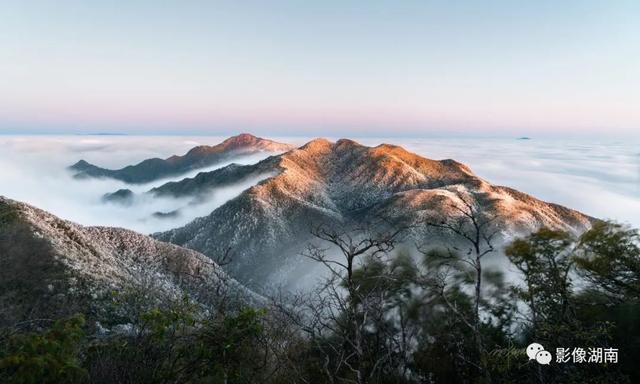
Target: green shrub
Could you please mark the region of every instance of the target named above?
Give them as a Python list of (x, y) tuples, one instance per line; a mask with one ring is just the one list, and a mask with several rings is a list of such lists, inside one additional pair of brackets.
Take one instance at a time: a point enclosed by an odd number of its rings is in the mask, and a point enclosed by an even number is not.
[(0, 381), (8, 383), (22, 384), (39, 383), (73, 383), (82, 382), (88, 375), (82, 367), (79, 357), (81, 346), (85, 336), (82, 328), (85, 322), (83, 316), (78, 315), (68, 319), (57, 321), (52, 328), (42, 333), (32, 332), (24, 334), (19, 334), (9, 338), (0, 355)]

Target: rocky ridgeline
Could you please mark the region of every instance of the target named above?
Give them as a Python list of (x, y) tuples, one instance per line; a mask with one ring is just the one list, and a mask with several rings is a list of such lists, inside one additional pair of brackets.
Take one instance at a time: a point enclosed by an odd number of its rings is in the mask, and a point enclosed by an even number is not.
[[(272, 172), (274, 176), (267, 178), (205, 216), (183, 227), (155, 235), (159, 239), (167, 241), (214, 256), (229, 248), (234, 248), (235, 261), (226, 268), (235, 276), (256, 289), (271, 284), (275, 285), (307, 280), (309, 276), (309, 266), (299, 254), (310, 239), (311, 224), (325, 223), (338, 225), (348, 222), (363, 222), (375, 217), (399, 219), (409, 223), (417, 223), (426, 218), (437, 221), (461, 214), (455, 208), (463, 200), (471, 203), (484, 213), (493, 215), (503, 238), (524, 234), (545, 226), (579, 233), (589, 227), (593, 219), (576, 211), (540, 200), (510, 188), (493, 185), (475, 175), (467, 166), (453, 160), (436, 161), (419, 156), (400, 147), (386, 144), (368, 147), (349, 140), (340, 140), (334, 143), (323, 139), (316, 139), (299, 148), (267, 159), (255, 165), (231, 168), (223, 172), (225, 180), (256, 172)], [(193, 179), (186, 179), (164, 188), (185, 195), (202, 187), (207, 179), (216, 179), (213, 173), (204, 173)]]
[(135, 165), (131, 165), (117, 170), (105, 169), (81, 160), (69, 167), (76, 178), (111, 178), (133, 184), (144, 183), (170, 176), (178, 176), (189, 171), (210, 166), (223, 162), (262, 152), (271, 153), (281, 153), (294, 148), (289, 145), (261, 138), (248, 134), (241, 134), (227, 139), (221, 143), (213, 146), (196, 146), (184, 155), (180, 156), (175, 155), (165, 159), (155, 158), (145, 160)]
[[(11, 212), (11, 222), (0, 223), (0, 229), (5, 230), (11, 225), (20, 225), (27, 228), (32, 233), (34, 238), (44, 240), (50, 247), (50, 253), (44, 252), (35, 256), (39, 258), (52, 257), (50, 261), (42, 260), (38, 261), (43, 265), (57, 265), (65, 279), (64, 286), (70, 286), (69, 282), (83, 281), (85, 293), (96, 297), (113, 290), (117, 291), (130, 288), (136, 290), (152, 290), (155, 297), (168, 300), (179, 298), (186, 294), (203, 304), (215, 301), (215, 295), (223, 293), (241, 300), (260, 301), (260, 297), (249, 291), (236, 281), (232, 279), (214, 262), (210, 258), (195, 251), (159, 241), (152, 238), (126, 229), (105, 227), (86, 227), (59, 218), (47, 212), (23, 203), (0, 197), (0, 212)], [(2, 268), (23, 268), (19, 263)]]

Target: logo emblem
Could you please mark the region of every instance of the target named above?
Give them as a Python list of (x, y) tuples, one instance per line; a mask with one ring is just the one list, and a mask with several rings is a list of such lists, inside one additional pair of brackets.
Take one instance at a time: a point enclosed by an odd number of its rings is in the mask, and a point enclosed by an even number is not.
[(544, 365), (549, 365), (552, 359), (552, 356), (550, 352), (546, 351), (542, 345), (538, 343), (531, 343), (526, 349), (527, 356), (529, 357), (529, 360), (536, 360), (539, 364)]

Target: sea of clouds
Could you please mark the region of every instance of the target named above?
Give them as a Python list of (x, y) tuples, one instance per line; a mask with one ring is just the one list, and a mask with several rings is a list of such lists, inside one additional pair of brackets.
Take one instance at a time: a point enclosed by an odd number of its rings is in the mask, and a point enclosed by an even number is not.
[[(175, 154), (183, 154), (196, 145), (215, 145), (225, 137), (125, 136), (44, 136), (0, 136), (0, 195), (29, 203), (80, 224), (124, 227), (145, 233), (151, 233), (181, 226), (200, 216), (205, 216), (218, 207), (267, 176), (246, 181), (233, 186), (214, 190), (204, 203), (194, 205), (187, 199), (138, 197), (132, 207), (102, 203), (101, 195), (123, 188), (129, 188), (138, 194), (169, 181), (195, 176), (198, 172), (211, 170), (228, 164), (197, 170), (188, 174), (140, 185), (128, 185), (119, 181), (107, 179), (76, 180), (66, 168), (81, 159), (100, 166), (118, 168), (153, 157), (165, 158)], [(485, 139), (428, 139), (368, 138), (357, 140), (364, 144), (375, 145), (385, 142), (400, 145), (423, 156), (435, 159), (453, 158), (470, 166), (476, 174), (495, 184), (509, 186), (547, 201), (558, 203), (596, 217), (612, 219), (640, 227), (640, 142), (606, 140), (596, 141)], [(152, 213), (179, 210), (181, 215), (171, 218), (155, 218)], [(237, 163), (245, 164), (254, 163), (269, 155), (263, 154), (239, 159)], [(302, 145), (308, 138), (292, 138), (272, 137), (276, 140)]]
[[(216, 144), (225, 139), (220, 137), (194, 138), (161, 137), (99, 136), (0, 136), (0, 195), (31, 204), (61, 217), (81, 224), (122, 227), (145, 233), (152, 233), (182, 226), (200, 216), (204, 216), (269, 175), (265, 175), (230, 186), (214, 190), (197, 204), (186, 198), (155, 198), (142, 193), (167, 182), (179, 180), (229, 165), (231, 161), (200, 169), (175, 177), (166, 178), (148, 183), (131, 185), (117, 180), (107, 179), (75, 179), (67, 167), (83, 158), (93, 164), (110, 168), (119, 168), (153, 157), (165, 158), (175, 154), (183, 154), (196, 145)], [(102, 202), (102, 196), (126, 187), (137, 194), (132, 206)], [(265, 153), (233, 159), (236, 164), (253, 164), (271, 155)], [(179, 210), (178, 216), (158, 218), (152, 215), (157, 212), (166, 213)]]

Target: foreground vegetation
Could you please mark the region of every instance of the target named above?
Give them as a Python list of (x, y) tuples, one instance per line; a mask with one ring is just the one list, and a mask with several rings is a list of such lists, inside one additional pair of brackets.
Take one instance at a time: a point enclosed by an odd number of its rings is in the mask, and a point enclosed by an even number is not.
[[(314, 291), (298, 295), (275, 295), (258, 308), (220, 297), (215, 307), (204, 308), (186, 296), (163, 302), (145, 299), (151, 294), (130, 287), (88, 299), (79, 295), (70, 306), (51, 296), (30, 274), (61, 273), (54, 266), (37, 264), (48, 250), (46, 242), (32, 237), (27, 248), (19, 238), (27, 235), (27, 229), (5, 225), (0, 233), (0, 264), (17, 263), (29, 259), (39, 268), (0, 276), (0, 290), (22, 293), (6, 299), (22, 302), (2, 303), (9, 311), (0, 311), (0, 382), (15, 383), (482, 383), (619, 383), (640, 381), (640, 373), (634, 365), (640, 357), (640, 244), (637, 232), (616, 224), (601, 222), (579, 237), (546, 229), (512, 242), (505, 250), (510, 276), (488, 267), (487, 258), (496, 252), (490, 220), (470, 213), (463, 221), (426, 223), (427, 227), (461, 236), (456, 246), (420, 246), (424, 253), (420, 259), (395, 246), (401, 242), (402, 230), (351, 229), (346, 232), (320, 226), (313, 231), (321, 244), (331, 244), (341, 257), (328, 258), (325, 246), (310, 246), (304, 255), (326, 266), (329, 278)], [(555, 363), (543, 367), (526, 356), (525, 347), (535, 341), (551, 351), (561, 347), (611, 347), (619, 349), (618, 363)]]

